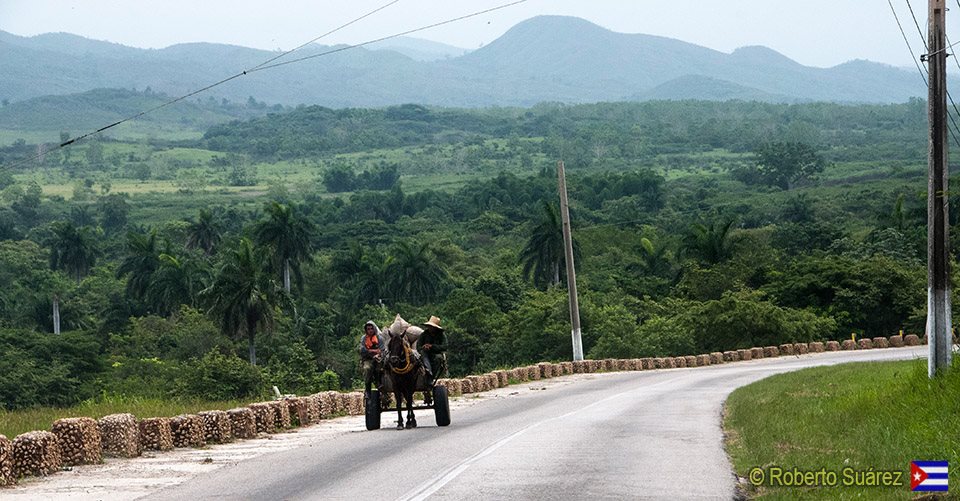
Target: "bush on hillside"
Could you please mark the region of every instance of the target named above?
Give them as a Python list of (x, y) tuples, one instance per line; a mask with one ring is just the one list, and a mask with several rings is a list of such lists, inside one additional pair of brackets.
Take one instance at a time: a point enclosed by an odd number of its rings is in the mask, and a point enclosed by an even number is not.
[(259, 394), (263, 391), (263, 378), (258, 367), (254, 366), (234, 355), (225, 355), (217, 351), (210, 351), (200, 359), (195, 359), (184, 365), (176, 382), (177, 390), (180, 396), (193, 397), (211, 400), (226, 400), (243, 398)]

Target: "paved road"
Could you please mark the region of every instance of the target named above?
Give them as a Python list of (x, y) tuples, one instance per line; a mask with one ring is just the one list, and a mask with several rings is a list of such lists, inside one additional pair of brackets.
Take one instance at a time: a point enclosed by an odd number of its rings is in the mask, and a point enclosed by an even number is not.
[[(403, 431), (388, 429), (347, 434), (321, 444), (266, 455), (224, 467), (153, 495), (149, 499), (261, 499), (280, 500), (436, 499), (451, 500), (504, 499), (682, 499), (689, 498), (732, 499), (735, 480), (722, 445), (720, 418), (722, 403), (733, 389), (770, 375), (812, 366), (867, 360), (886, 360), (925, 357), (926, 347), (914, 349), (894, 349), (783, 357), (701, 368), (588, 375), (572, 382), (569, 377), (497, 390), (514, 394), (454, 411), (452, 426), (437, 429), (430, 411), (421, 411), (419, 429)], [(384, 414), (384, 426), (389, 426), (393, 416)]]

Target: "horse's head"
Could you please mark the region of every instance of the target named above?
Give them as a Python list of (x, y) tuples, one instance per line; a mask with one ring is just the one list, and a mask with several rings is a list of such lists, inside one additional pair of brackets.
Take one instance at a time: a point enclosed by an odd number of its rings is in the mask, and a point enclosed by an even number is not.
[(387, 351), (388, 355), (387, 362), (393, 367), (401, 367), (405, 365), (406, 356), (406, 352), (410, 345), (407, 343), (403, 334), (398, 335), (394, 335), (391, 333), (387, 346)]

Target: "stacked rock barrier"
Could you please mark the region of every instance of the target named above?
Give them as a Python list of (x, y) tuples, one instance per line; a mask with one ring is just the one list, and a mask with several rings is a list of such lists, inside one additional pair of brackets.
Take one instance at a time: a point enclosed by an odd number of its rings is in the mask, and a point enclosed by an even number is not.
[(273, 411), (274, 423), (274, 428), (277, 430), (284, 430), (291, 427), (291, 423), (289, 409), (285, 402), (275, 400), (275, 401), (266, 402)]
[(202, 421), (203, 426), (204, 440), (207, 444), (214, 443), (226, 443), (232, 441), (232, 422), (230, 416), (224, 411), (215, 410), (199, 412), (198, 415)]
[(476, 393), (488, 391), (487, 385), (487, 381), (486, 377), (473, 375), (466, 378), (471, 382), (472, 392)]
[(235, 408), (227, 411), (231, 424), (231, 434), (234, 438), (241, 439), (247, 439), (256, 437), (257, 433), (257, 427), (256, 418), (254, 412), (251, 408), (246, 407), (244, 408)]
[(306, 403), (308, 419), (310, 423), (318, 423), (321, 419), (321, 406), (319, 394), (314, 394), (306, 397), (303, 397)]
[(0, 487), (11, 485), (16, 481), (13, 468), (13, 443), (5, 436), (0, 433)]
[(308, 409), (307, 399), (302, 397), (285, 398), (283, 402), (287, 405), (291, 426), (308, 426), (311, 422)]
[(50, 429), (57, 438), (60, 447), (62, 463), (67, 466), (72, 466), (84, 464), (94, 464), (102, 462), (102, 448), (100, 432), (97, 423), (94, 419), (85, 417), (67, 418), (56, 420)]
[(180, 448), (197, 447), (203, 447), (206, 443), (204, 437), (204, 421), (199, 415), (191, 414), (182, 414), (174, 417), (170, 419), (170, 429), (172, 434), (174, 447)]
[(143, 449), (146, 450), (161, 451), (173, 449), (173, 438), (170, 423), (170, 419), (165, 417), (155, 417), (141, 420), (139, 423), (139, 431)]
[(273, 410), (267, 402), (260, 402), (258, 403), (250, 404), (248, 407), (253, 413), (255, 421), (255, 427), (256, 433), (272, 433), (276, 431), (275, 426), (275, 420)]
[(364, 399), (363, 392), (352, 392), (350, 393), (344, 394), (346, 403), (346, 410), (349, 415), (360, 415), (364, 414)]
[(59, 470), (62, 464), (61, 452), (57, 436), (51, 432), (41, 431), (34, 431), (19, 435), (12, 441), (12, 469), (14, 477), (33, 476), (46, 476)]
[(100, 435), (103, 454), (112, 457), (124, 457), (128, 458), (140, 456), (142, 450), (139, 429), (136, 419), (132, 413), (120, 413), (102, 417), (97, 422)]

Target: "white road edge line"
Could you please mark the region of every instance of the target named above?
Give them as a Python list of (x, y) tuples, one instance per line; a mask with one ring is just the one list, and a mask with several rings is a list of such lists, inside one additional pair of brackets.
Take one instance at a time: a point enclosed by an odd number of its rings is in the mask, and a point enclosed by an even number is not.
[(432, 478), (398, 498), (398, 501), (421, 501), (426, 499), (458, 476), (474, 464), (532, 428), (538, 427), (550, 421), (562, 419), (613, 399), (641, 390), (646, 390), (669, 383), (674, 383), (679, 379), (687, 378), (690, 374), (677, 374), (678, 377), (671, 378), (654, 384), (635, 389), (628, 390), (597, 401), (578, 409), (559, 416), (545, 419), (530, 425), (500, 440), (477, 453), (454, 465), (438, 475)]

